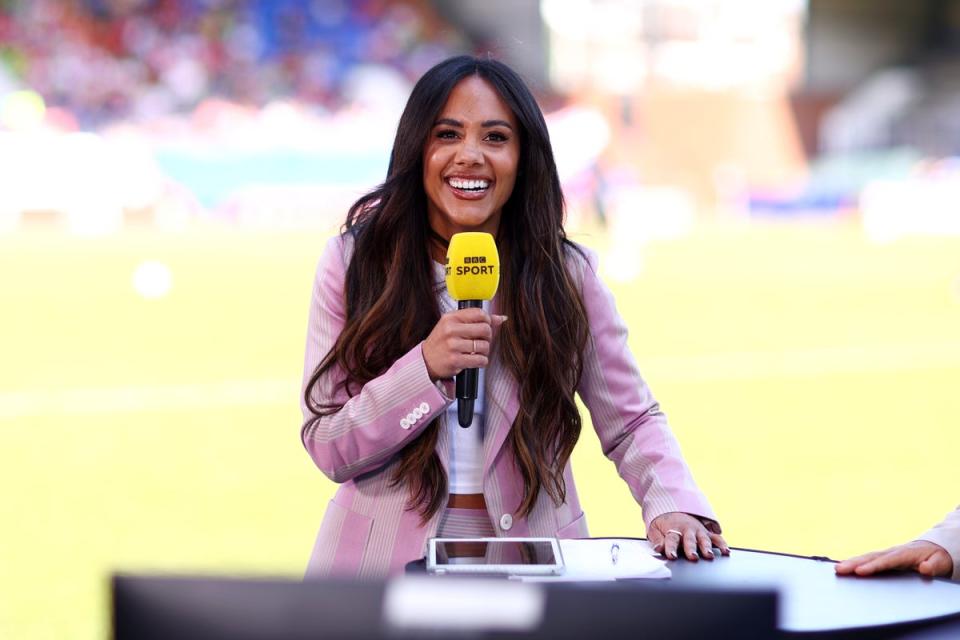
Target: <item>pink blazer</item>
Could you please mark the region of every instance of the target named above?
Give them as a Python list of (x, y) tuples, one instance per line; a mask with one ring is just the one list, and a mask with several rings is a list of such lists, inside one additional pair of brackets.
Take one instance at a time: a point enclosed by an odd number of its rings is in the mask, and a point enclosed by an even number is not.
[[(419, 512), (404, 510), (408, 497), (406, 487), (390, 485), (396, 453), (454, 401), (451, 386), (430, 381), (419, 343), (376, 379), (369, 381), (353, 399), (333, 392), (338, 370), (324, 377), (314, 397), (346, 402), (341, 410), (306, 427), (310, 413), (301, 399), (305, 422), (301, 430), (302, 443), (315, 463), (331, 480), (341, 484), (326, 510), (306, 572), (307, 577), (334, 575), (369, 577), (401, 572), (406, 563), (424, 556), (427, 539), (436, 533), (442, 513), (421, 525)], [(663, 414), (643, 379), (627, 346), (627, 331), (610, 293), (596, 274), (596, 256), (588, 252), (589, 261), (571, 257), (570, 270), (581, 284), (591, 329), (579, 393), (589, 411), (605, 455), (613, 461), (641, 507), (646, 525), (665, 512), (680, 511), (715, 519), (708, 502), (695, 483)], [(485, 502), (498, 536), (588, 537), (587, 523), (577, 495), (571, 465), (565, 467), (566, 502), (558, 506), (543, 492), (529, 517), (516, 516), (524, 487), (505, 439), (519, 409), (518, 384), (497, 357), (495, 348), (485, 374), (486, 405), (483, 477)], [(303, 384), (334, 343), (345, 322), (344, 279), (353, 241), (339, 235), (328, 242), (317, 268), (310, 311)], [(446, 429), (441, 429), (437, 447), (442, 464), (447, 467), (449, 450)], [(497, 310), (496, 296), (490, 306)]]

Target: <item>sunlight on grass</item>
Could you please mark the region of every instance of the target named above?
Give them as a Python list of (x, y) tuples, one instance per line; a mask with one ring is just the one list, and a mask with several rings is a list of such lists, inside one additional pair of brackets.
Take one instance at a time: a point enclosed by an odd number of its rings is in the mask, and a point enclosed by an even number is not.
[[(298, 388), (310, 284), (323, 240), (321, 234), (208, 231), (179, 235), (131, 233), (104, 239), (76, 239), (30, 230), (0, 237), (0, 354), (0, 446), (6, 454), (0, 472), (6, 491), (0, 512), (4, 527), (0, 556), (5, 575), (0, 587), (0, 637), (99, 638), (107, 634), (107, 578), (114, 569), (300, 576), (333, 485), (315, 470), (299, 444)], [(955, 507), (960, 375), (960, 241), (918, 238), (874, 247), (852, 226), (776, 224), (734, 228), (706, 227), (687, 237), (639, 247), (643, 267), (637, 280), (612, 285), (640, 367), (667, 413), (695, 475), (716, 509), (731, 545), (838, 557), (910, 539)], [(588, 429), (573, 458), (579, 487), (593, 535), (643, 535), (640, 512)], [(147, 260), (167, 268), (169, 290), (151, 298), (136, 293), (134, 273)], [(580, 238), (602, 252), (606, 247), (602, 233)]]

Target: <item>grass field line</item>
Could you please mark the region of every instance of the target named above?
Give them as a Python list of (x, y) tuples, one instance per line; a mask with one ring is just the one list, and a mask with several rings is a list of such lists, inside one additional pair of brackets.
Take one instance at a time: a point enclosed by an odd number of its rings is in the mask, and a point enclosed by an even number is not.
[[(946, 369), (960, 369), (960, 341), (955, 342), (851, 347), (830, 347), (802, 350), (721, 353), (686, 356), (661, 356), (640, 358), (640, 369), (659, 383), (769, 379), (792, 377), (813, 377), (832, 374), (853, 374)], [(173, 385), (0, 391), (0, 421), (35, 416), (56, 416), (110, 413), (173, 411), (271, 405), (295, 405), (299, 398), (299, 379), (255, 379)]]
[(52, 390), (29, 390), (0, 393), (0, 420), (37, 416), (138, 412), (175, 411), (281, 404), (295, 405), (298, 401), (300, 380), (292, 379), (244, 380), (176, 385), (107, 387)]
[(814, 377), (836, 374), (855, 374), (948, 369), (960, 369), (960, 341), (935, 343), (829, 347), (792, 350), (720, 353), (685, 356), (648, 357), (639, 362), (641, 370), (654, 374), (659, 382), (689, 382), (727, 380), (747, 380), (801, 377)]

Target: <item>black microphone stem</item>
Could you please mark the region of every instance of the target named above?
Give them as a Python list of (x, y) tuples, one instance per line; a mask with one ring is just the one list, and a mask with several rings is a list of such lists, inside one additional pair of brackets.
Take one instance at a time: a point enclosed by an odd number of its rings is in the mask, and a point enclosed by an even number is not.
[[(464, 428), (469, 427), (473, 420), (474, 408), (474, 402), (477, 397), (478, 389), (478, 368), (469, 368), (461, 371), (456, 377), (456, 395), (458, 402), (458, 421), (460, 426)], [(459, 300), (457, 309), (482, 308), (482, 300)]]

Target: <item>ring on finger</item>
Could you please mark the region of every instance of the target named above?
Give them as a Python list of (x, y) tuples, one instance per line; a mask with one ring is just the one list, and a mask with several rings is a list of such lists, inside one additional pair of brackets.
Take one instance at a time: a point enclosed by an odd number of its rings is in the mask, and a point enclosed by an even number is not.
[(476, 341), (474, 338), (472, 341), (472, 349), (471, 353), (473, 354), (477, 354)]
[(668, 529), (665, 535), (668, 535), (672, 533), (677, 535), (678, 537), (682, 538), (683, 536), (682, 532), (678, 530), (672, 529)]

